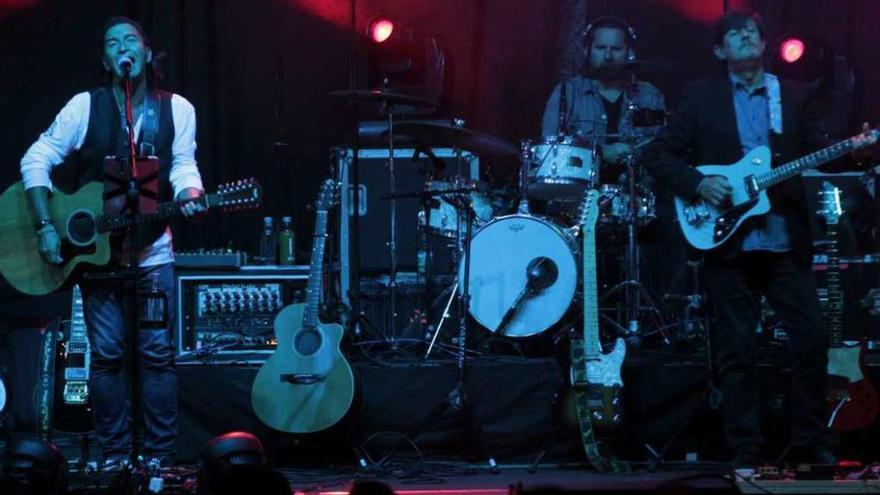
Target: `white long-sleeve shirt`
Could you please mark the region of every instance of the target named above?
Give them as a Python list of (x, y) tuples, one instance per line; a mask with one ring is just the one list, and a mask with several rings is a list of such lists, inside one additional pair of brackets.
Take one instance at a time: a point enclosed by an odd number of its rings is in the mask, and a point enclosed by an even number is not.
[[(52, 169), (63, 162), (72, 153), (80, 149), (85, 141), (90, 116), (91, 100), (90, 93), (84, 92), (76, 95), (62, 108), (51, 125), (26, 152), (21, 161), (20, 168), (25, 189), (42, 186), (54, 189), (50, 176)], [(174, 196), (188, 188), (204, 189), (195, 158), (196, 142), (196, 124), (194, 107), (183, 97), (173, 94), (170, 102), (175, 134), (172, 142), (170, 180)], [(163, 235), (140, 253), (140, 266), (153, 266), (173, 261), (172, 235), (169, 228)], [(135, 125), (134, 134), (139, 135), (143, 117), (139, 117)]]

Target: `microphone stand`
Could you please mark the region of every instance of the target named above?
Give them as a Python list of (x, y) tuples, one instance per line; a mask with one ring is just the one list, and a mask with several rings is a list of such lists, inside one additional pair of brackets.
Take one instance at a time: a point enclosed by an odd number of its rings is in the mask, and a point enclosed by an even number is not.
[(558, 125), (557, 133), (560, 137), (568, 134), (568, 122), (567, 85), (567, 81), (564, 74), (560, 86)]
[[(129, 240), (129, 265), (123, 276), (123, 284), (130, 297), (129, 313), (128, 346), (130, 356), (130, 367), (129, 374), (131, 389), (131, 400), (130, 421), (132, 432), (131, 466), (136, 466), (140, 452), (140, 424), (142, 411), (138, 344), (140, 317), (138, 292), (139, 264), (139, 239), (136, 218), (139, 213), (140, 193), (138, 178), (136, 139), (134, 131), (134, 119), (132, 105), (132, 86), (130, 74), (131, 68), (129, 64), (125, 69), (124, 85), (125, 93), (125, 116), (128, 140), (128, 188), (126, 196), (126, 203), (128, 214), (127, 236)], [(136, 469), (132, 469), (132, 480), (131, 487), (132, 493), (136, 493), (140, 484)]]

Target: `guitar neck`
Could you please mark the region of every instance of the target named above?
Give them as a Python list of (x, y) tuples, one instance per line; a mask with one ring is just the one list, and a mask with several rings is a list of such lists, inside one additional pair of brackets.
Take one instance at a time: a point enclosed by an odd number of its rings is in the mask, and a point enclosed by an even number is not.
[(78, 285), (74, 285), (72, 299), (73, 297), (71, 312), (71, 322), (69, 343), (87, 343), (86, 327), (84, 319), (83, 306), (81, 291)]
[(304, 313), (304, 326), (307, 328), (313, 328), (317, 326), (320, 300), (323, 288), (323, 263), (326, 241), (328, 210), (318, 210), (316, 214), (316, 224), (314, 230), (314, 235), (309, 275), (306, 296), (306, 305)]
[(595, 360), (601, 358), (601, 347), (599, 338), (598, 319), (598, 305), (596, 271), (595, 240), (595, 225), (584, 224), (582, 231), (583, 241), (583, 311), (584, 353), (587, 360)]
[(844, 300), (840, 277), (840, 269), (838, 243), (838, 223), (829, 223), (827, 227), (827, 234), (828, 242), (826, 271), (827, 303), (825, 310), (827, 323), (829, 331), (830, 347), (834, 348), (843, 346), (843, 310)]
[(186, 204), (192, 202), (200, 202), (204, 206), (209, 209), (219, 204), (221, 198), (221, 194), (208, 194), (200, 198), (175, 201), (157, 204), (156, 213), (140, 213), (133, 216), (122, 213), (103, 215), (96, 219), (96, 226), (99, 233), (107, 232), (127, 227), (138, 224), (147, 223), (159, 220), (168, 219), (180, 214), (180, 208)]
[(855, 150), (851, 140), (847, 139), (835, 144), (775, 168), (768, 172), (760, 175), (756, 177), (760, 189), (766, 189), (796, 176), (807, 170), (812, 169), (839, 158)]

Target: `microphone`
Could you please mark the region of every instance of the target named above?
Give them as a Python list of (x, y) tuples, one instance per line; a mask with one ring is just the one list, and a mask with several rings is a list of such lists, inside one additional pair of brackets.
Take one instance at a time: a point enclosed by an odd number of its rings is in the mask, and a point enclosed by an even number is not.
[(527, 288), (533, 292), (539, 292), (549, 287), (555, 283), (558, 277), (558, 269), (557, 265), (552, 259), (542, 256), (534, 259), (529, 263), (526, 270), (527, 282)]
[(557, 134), (561, 136), (568, 134), (568, 107), (566, 91), (567, 87), (567, 81), (565, 77), (563, 77), (561, 82), (558, 115), (558, 125)]
[(526, 285), (502, 317), (495, 331), (498, 335), (503, 335), (524, 301), (528, 298), (532, 297), (555, 283), (558, 277), (558, 266), (552, 259), (542, 256), (535, 258), (529, 262), (526, 268)]
[(132, 66), (133, 60), (128, 56), (124, 55), (119, 58), (117, 62), (119, 67), (126, 75), (130, 73)]

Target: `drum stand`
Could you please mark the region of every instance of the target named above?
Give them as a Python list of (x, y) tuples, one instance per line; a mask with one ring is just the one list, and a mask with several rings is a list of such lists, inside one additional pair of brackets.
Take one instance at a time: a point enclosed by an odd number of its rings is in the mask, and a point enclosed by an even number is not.
[(389, 102), (383, 101), (383, 110), (387, 117), (388, 131), (388, 159), (387, 163), (389, 178), (390, 216), (390, 226), (388, 246), (389, 258), (389, 280), (388, 284), (390, 312), (389, 318), (390, 342), (393, 348), (397, 345), (396, 339), (397, 327), (397, 308), (396, 304), (397, 290), (397, 200), (394, 149), (394, 120), (393, 107)]
[[(646, 289), (641, 282), (639, 260), (640, 253), (638, 243), (639, 202), (637, 197), (638, 167), (635, 158), (635, 134), (627, 138), (629, 146), (629, 151), (624, 161), (626, 168), (626, 190), (628, 195), (624, 217), (626, 228), (626, 247), (623, 258), (623, 281), (612, 287), (601, 297), (605, 298), (620, 290), (624, 290), (624, 303), (626, 310), (626, 325), (623, 332), (634, 338), (638, 339), (641, 333), (640, 316), (644, 309), (642, 305), (642, 298)], [(666, 344), (669, 344), (669, 337), (663, 328), (659, 330)], [(647, 297), (647, 302), (650, 308), (656, 311), (653, 302)]]

